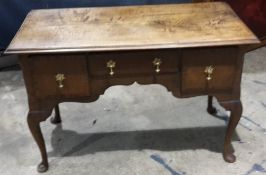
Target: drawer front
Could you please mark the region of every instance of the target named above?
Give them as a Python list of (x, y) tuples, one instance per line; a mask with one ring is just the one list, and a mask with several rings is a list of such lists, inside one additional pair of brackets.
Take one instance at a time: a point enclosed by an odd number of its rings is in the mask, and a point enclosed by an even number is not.
[(188, 95), (192, 95), (214, 93), (228, 93), (232, 92), (233, 86), (236, 76), (236, 65), (238, 52), (237, 48), (231, 47), (226, 48), (211, 48), (189, 49), (185, 49), (182, 54), (182, 80), (182, 94)]
[(79, 55), (37, 55), (35, 56), (31, 56), (32, 62), (33, 63), (32, 68), (32, 72), (33, 86), (37, 97), (41, 98), (48, 97), (70, 97), (89, 96), (89, 81), (87, 67), (87, 61), (85, 56)]
[[(110, 76), (111, 68), (107, 68), (107, 64), (111, 59), (115, 63), (115, 67), (112, 68), (114, 74), (113, 76), (127, 75), (152, 74), (156, 73), (156, 69), (159, 69), (161, 71), (158, 73), (170, 73), (177, 72), (178, 69), (179, 51), (175, 49), (176, 50), (170, 49), (172, 50), (163, 50), (157, 51), (159, 50), (145, 51), (132, 51), (114, 52), (98, 53), (94, 53), (89, 55), (89, 71), (92, 76)], [(156, 66), (154, 62), (156, 58), (161, 62)]]

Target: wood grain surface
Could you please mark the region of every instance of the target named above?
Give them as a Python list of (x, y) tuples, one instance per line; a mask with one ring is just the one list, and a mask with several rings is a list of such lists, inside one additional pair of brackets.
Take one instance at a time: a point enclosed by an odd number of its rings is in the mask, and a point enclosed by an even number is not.
[(165, 5), (156, 5), (134, 6), (119, 7), (85, 8), (56, 9), (40, 10), (34, 10), (29, 13), (20, 29), (6, 51), (6, 53), (35, 53), (68, 52), (120, 50), (147, 49), (175, 48), (190, 47), (237, 45), (259, 43), (258, 39), (246, 26), (226, 3), (219, 2), (183, 4)]

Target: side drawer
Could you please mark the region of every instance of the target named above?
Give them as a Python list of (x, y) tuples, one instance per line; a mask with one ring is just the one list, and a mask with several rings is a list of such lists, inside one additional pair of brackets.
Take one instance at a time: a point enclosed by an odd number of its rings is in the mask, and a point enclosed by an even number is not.
[[(181, 84), (182, 82), (181, 88), (182, 94), (187, 95), (195, 95), (202, 94), (200, 95), (211, 93), (231, 93), (233, 88), (233, 84), (236, 78), (236, 66), (237, 62), (238, 50), (236, 47), (230, 47), (222, 48), (216, 47), (214, 48), (210, 48), (188, 49), (184, 49), (182, 55), (182, 70), (181, 75), (182, 73)], [(206, 72), (208, 68), (214, 68), (210, 73)]]
[(35, 95), (40, 98), (51, 97), (59, 97), (73, 97), (88, 96), (90, 91), (89, 90), (89, 81), (87, 67), (87, 63), (86, 56), (80, 55), (71, 55), (33, 55), (29, 57), (32, 59), (32, 70), (31, 68), (33, 83), (33, 87), (35, 91)]

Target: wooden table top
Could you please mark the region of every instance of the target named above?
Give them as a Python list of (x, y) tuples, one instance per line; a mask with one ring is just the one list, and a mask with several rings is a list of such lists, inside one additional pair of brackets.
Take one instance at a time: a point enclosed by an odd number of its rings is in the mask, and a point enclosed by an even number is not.
[(117, 7), (85, 8), (53, 9), (34, 10), (29, 13), (20, 29), (5, 52), (7, 53), (41, 53), (60, 52), (103, 51), (143, 49), (178, 48), (191, 47), (237, 45), (258, 43), (259, 41), (227, 4), (219, 2), (207, 3), (183, 4), (133, 6)]

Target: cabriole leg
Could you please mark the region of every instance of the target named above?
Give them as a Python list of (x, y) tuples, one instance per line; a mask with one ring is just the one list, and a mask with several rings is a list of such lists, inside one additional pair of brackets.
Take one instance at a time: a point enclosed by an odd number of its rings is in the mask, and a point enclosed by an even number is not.
[(224, 142), (224, 147), (223, 154), (224, 160), (230, 163), (232, 163), (236, 161), (236, 156), (235, 158), (233, 147), (232, 149), (231, 143), (232, 137), (236, 127), (241, 117), (242, 113), (242, 105), (241, 101), (234, 101), (230, 102), (227, 102), (221, 103), (221, 105), (231, 112), (230, 117), (230, 119), (228, 124)]
[(37, 168), (38, 172), (43, 173), (41, 172), (46, 172), (48, 169), (48, 162), (46, 149), (45, 144), (41, 130), (40, 126), (40, 122), (44, 121), (46, 117), (48, 117), (49, 116), (44, 116), (44, 114), (29, 112), (27, 119), (28, 125), (32, 135), (34, 138), (38, 146), (41, 153), (42, 160), (40, 164), (39, 164)]
[(215, 107), (213, 107), (213, 96), (210, 96), (209, 94), (208, 99), (208, 103), (207, 112), (212, 115), (217, 113), (217, 111)]
[(56, 105), (54, 109), (55, 109), (55, 113), (54, 117), (51, 118), (51, 123), (53, 124), (57, 124), (61, 123), (62, 120), (61, 119), (59, 107), (59, 105)]

